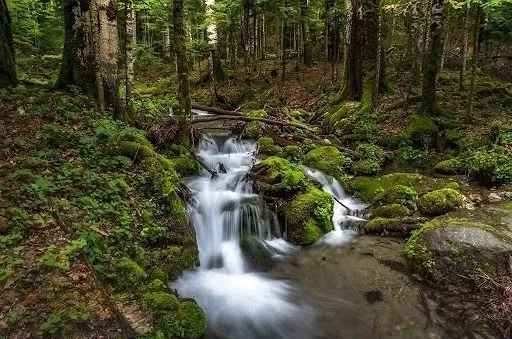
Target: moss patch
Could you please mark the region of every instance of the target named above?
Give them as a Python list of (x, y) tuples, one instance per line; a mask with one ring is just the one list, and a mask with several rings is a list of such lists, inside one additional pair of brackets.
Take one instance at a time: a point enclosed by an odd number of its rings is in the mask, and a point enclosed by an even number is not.
[(419, 198), (417, 205), (419, 210), (422, 214), (435, 216), (444, 214), (454, 210), (463, 205), (463, 196), (455, 190), (450, 188), (444, 188), (439, 190), (433, 191), (426, 194)]
[(334, 146), (323, 146), (315, 149), (306, 154), (304, 161), (305, 165), (319, 170), (337, 179), (341, 182), (346, 182), (346, 170), (350, 168), (351, 164), (351, 159), (345, 154), (341, 152)]
[(374, 218), (380, 217), (385, 218), (393, 218), (402, 217), (406, 216), (410, 214), (410, 210), (406, 207), (402, 205), (398, 204), (391, 204), (389, 205), (381, 206), (375, 209), (372, 213), (371, 217)]
[(378, 195), (375, 199), (375, 201), (381, 204), (399, 204), (415, 210), (415, 205), (418, 194), (415, 190), (407, 186), (400, 185), (396, 185), (388, 188), (383, 192)]
[(420, 218), (411, 217), (395, 218), (390, 218), (378, 217), (367, 222), (364, 227), (365, 232), (370, 233), (397, 235), (407, 235), (414, 230), (420, 228), (422, 224), (425, 220)]
[(289, 162), (288, 160), (274, 156), (271, 156), (260, 163), (269, 166), (269, 168), (264, 175), (268, 178), (269, 183), (264, 183), (262, 186), (262, 190), (267, 194), (273, 196), (288, 196), (296, 192), (303, 191), (306, 187), (308, 183), (308, 180), (300, 167)]

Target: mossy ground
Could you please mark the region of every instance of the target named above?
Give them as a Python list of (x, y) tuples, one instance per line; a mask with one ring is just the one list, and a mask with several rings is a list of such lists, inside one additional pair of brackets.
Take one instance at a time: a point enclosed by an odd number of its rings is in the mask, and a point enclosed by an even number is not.
[[(0, 93), (2, 144), (0, 155), (0, 218), (7, 225), (0, 233), (0, 283), (4, 285), (0, 298), (7, 306), (0, 314), (1, 319), (12, 319), (0, 334), (10, 336), (31, 333), (31, 337), (51, 336), (70, 337), (81, 327), (80, 337), (112, 337), (112, 333), (123, 333), (127, 327), (115, 316), (119, 311), (112, 301), (115, 295), (123, 295), (123, 299), (140, 305), (154, 321), (148, 330), (158, 330), (158, 319), (165, 316), (181, 317), (180, 327), (197, 335), (199, 329), (185, 324), (190, 321), (175, 296), (166, 291), (166, 282), (157, 279), (174, 278), (185, 269), (195, 266), (198, 259), (197, 247), (185, 216), (184, 204), (180, 198), (178, 170), (186, 172), (194, 165), (174, 162), (157, 152), (141, 131), (113, 121), (90, 106), (89, 99), (77, 94), (67, 94), (36, 88), (18, 88)], [(180, 306), (175, 311), (166, 305), (175, 300)], [(165, 315), (156, 311), (165, 308)]]

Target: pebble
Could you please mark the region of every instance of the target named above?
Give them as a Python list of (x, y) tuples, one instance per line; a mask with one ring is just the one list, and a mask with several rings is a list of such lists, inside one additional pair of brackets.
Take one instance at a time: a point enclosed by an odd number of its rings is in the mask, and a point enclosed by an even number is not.
[(503, 199), (496, 193), (490, 193), (488, 197), (489, 202), (493, 203), (498, 202), (499, 202)]

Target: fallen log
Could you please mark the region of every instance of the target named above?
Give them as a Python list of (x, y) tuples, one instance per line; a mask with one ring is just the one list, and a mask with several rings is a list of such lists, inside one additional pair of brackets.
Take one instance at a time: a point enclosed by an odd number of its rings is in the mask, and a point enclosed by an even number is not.
[(198, 157), (196, 155), (194, 152), (191, 152), (192, 155), (199, 164), (210, 173), (212, 177), (215, 177), (219, 174), (216, 171), (212, 170)]
[(308, 131), (313, 133), (317, 132), (313, 128), (297, 123), (280, 121), (263, 118), (251, 117), (244, 116), (224, 115), (219, 115), (211, 117), (202, 117), (194, 119), (189, 123), (194, 124), (208, 122), (222, 120), (228, 120), (251, 121), (255, 121), (262, 122), (267, 124), (280, 126), (291, 127)]
[(195, 103), (192, 103), (191, 108), (212, 113), (215, 113), (221, 115), (238, 116), (236, 117), (243, 116), (244, 115), (240, 112), (230, 111), (219, 108), (206, 106)]

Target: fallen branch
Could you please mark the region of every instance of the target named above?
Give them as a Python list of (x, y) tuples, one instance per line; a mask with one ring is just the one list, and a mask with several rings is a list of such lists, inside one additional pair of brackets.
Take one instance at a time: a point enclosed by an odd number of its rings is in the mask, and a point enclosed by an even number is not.
[(243, 116), (242, 113), (238, 112), (225, 110), (220, 108), (205, 106), (198, 104), (194, 103), (191, 105), (192, 109), (195, 109), (212, 113), (214, 113), (222, 115), (236, 116), (238, 117)]
[(219, 174), (216, 171), (212, 170), (198, 157), (196, 155), (194, 152), (190, 152), (197, 162), (205, 169), (210, 173), (212, 177), (215, 177)]
[(250, 121), (256, 121), (266, 123), (272, 125), (284, 126), (291, 127), (308, 131), (314, 134), (316, 131), (310, 127), (298, 123), (290, 122), (286, 122), (268, 119), (264, 118), (250, 117), (243, 116), (225, 115), (217, 115), (219, 116), (197, 118), (191, 121), (191, 124), (203, 123), (208, 122), (222, 120), (227, 120)]

